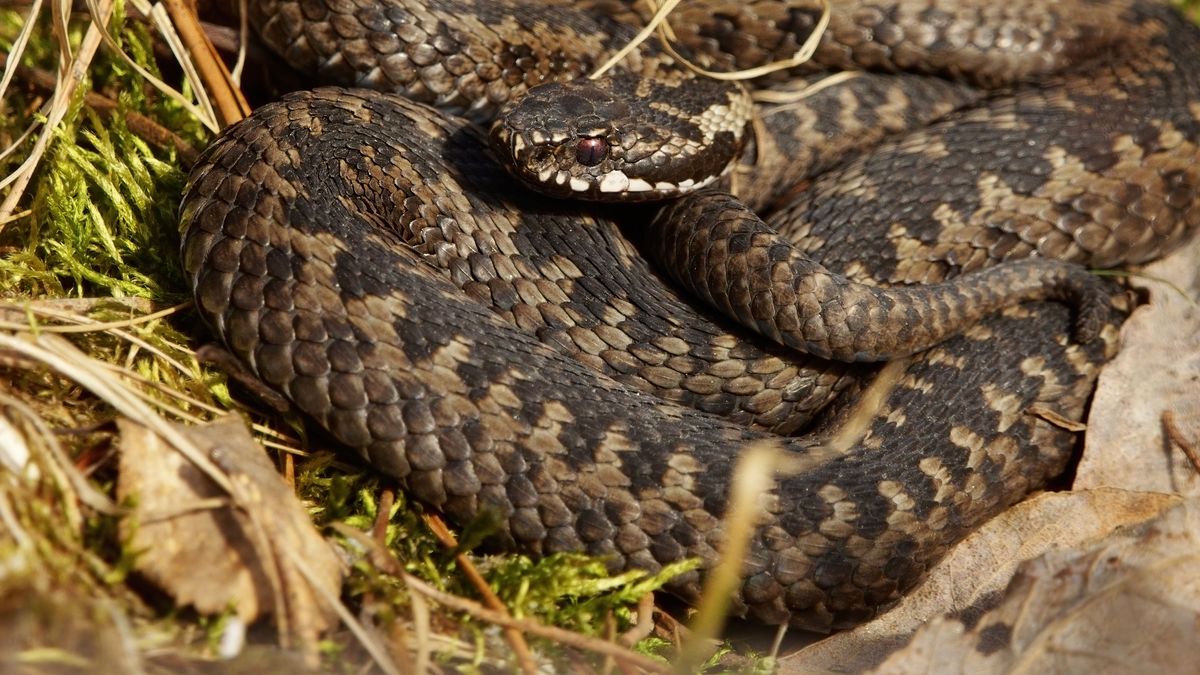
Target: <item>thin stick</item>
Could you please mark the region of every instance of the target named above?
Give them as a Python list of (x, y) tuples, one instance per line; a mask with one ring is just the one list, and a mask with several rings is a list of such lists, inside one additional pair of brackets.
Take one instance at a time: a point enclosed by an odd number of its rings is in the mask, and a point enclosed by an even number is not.
[(1162, 420), (1167, 437), (1182, 450), (1193, 466), (1196, 471), (1200, 474), (1200, 452), (1195, 444), (1186, 438), (1176, 422), (1173, 410), (1167, 410), (1162, 413)]
[[(509, 616), (508, 609), (495, 593), (479, 571), (465, 554), (459, 552), (455, 558), (457, 564), (483, 598), (488, 607), (493, 611)], [(535, 675), (537, 671), (536, 663), (520, 630), (510, 627), (505, 630), (506, 638), (512, 647), (522, 670), (528, 675)], [(438, 515), (428, 514), (423, 517), (427, 524), (445, 547), (452, 549), (457, 548), (457, 542), (453, 534)]]
[(489, 609), (474, 601), (456, 596), (439, 590), (412, 575), (404, 574), (403, 578), (409, 589), (447, 607), (464, 612), (478, 619), (499, 625), (516, 629), (522, 632), (551, 640), (576, 648), (615, 658), (652, 673), (670, 673), (671, 669), (667, 665), (631, 651), (621, 645), (543, 624), (531, 619), (516, 619), (507, 614)]
[(183, 0), (165, 0), (164, 4), (181, 39), (194, 60), (199, 74), (216, 105), (220, 124), (222, 128), (241, 120), (249, 114), (250, 107), (214, 48), (203, 31), (192, 7)]

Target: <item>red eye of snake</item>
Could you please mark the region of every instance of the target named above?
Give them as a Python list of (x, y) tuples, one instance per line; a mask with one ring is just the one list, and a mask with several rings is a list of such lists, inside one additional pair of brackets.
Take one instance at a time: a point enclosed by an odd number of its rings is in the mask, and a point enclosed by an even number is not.
[(604, 139), (591, 137), (589, 138), (583, 138), (578, 141), (576, 148), (576, 157), (578, 162), (585, 166), (595, 166), (605, 159), (608, 153), (608, 144)]

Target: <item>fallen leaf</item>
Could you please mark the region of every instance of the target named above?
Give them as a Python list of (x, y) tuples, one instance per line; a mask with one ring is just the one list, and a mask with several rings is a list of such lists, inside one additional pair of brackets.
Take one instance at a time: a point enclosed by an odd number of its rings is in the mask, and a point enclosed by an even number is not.
[(313, 649), (320, 632), (331, 626), (336, 616), (326, 599), (339, 597), (343, 570), (333, 549), (316, 531), (306, 511), (238, 417), (232, 415), (202, 427), (179, 427), (233, 483), (241, 508), (232, 507), (233, 500), (213, 480), (147, 428), (128, 420), (118, 420), (121, 453), (117, 491), (122, 503), (133, 497), (135, 509), (122, 523), (124, 537), (138, 554), (136, 570), (173, 597), (180, 604), (191, 604), (202, 614), (220, 613), (231, 607), (246, 623), (273, 612), (285, 643), (293, 638), (302, 648)]
[(1187, 247), (1144, 269), (1144, 275), (1131, 279), (1132, 285), (1148, 290), (1151, 302), (1137, 309), (1123, 327), (1121, 353), (1102, 372), (1090, 413), (1084, 454), (1076, 473), (1076, 489), (1107, 486), (1146, 491), (1172, 492), (1200, 497), (1200, 474), (1178, 445), (1164, 438), (1163, 414), (1170, 410), (1184, 440), (1200, 447), (1200, 304), (1200, 237)]
[(1197, 669), (1194, 648), (1200, 614), (1200, 500), (1185, 500), (1152, 521), (1125, 528), (1087, 548), (1051, 551), (1023, 565), (999, 604), (968, 627), (955, 618), (938, 618), (919, 630), (907, 647), (891, 655), (874, 673), (970, 673), (977, 674), (1021, 672), (1082, 673), (1194, 673)]
[(921, 626), (946, 614), (975, 618), (985, 611), (1010, 582), (1021, 563), (1057, 549), (1077, 549), (1087, 547), (1109, 535), (1116, 528), (1146, 521), (1179, 504), (1179, 497), (1156, 493), (1142, 493), (1111, 489), (1040, 494), (1002, 513), (961, 542), (931, 572), (926, 580), (895, 607), (876, 619), (853, 630), (840, 633), (780, 659), (778, 673), (860, 672), (882, 662), (889, 654), (906, 643)]

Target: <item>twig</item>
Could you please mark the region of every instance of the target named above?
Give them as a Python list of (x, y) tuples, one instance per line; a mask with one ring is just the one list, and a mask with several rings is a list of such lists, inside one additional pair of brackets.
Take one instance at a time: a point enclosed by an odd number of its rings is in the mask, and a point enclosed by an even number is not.
[(653, 618), (655, 606), (653, 593), (647, 593), (639, 599), (637, 611), (638, 617), (636, 625), (622, 634), (619, 638), (624, 645), (631, 646), (650, 635), (654, 629), (654, 622)]
[(377, 512), (375, 521), (372, 532), (372, 537), (380, 547), (386, 548), (386, 540), (387, 526), (390, 520), (391, 511), (395, 501), (395, 490), (391, 488), (384, 488), (381, 493), (377, 505)]
[(1073, 433), (1079, 433), (1087, 430), (1087, 425), (1083, 423), (1067, 418), (1057, 411), (1041, 403), (1036, 403), (1029, 406), (1025, 412), (1030, 415), (1037, 417), (1048, 423)]
[(200, 76), (216, 106), (220, 124), (222, 128), (241, 120), (249, 114), (250, 108), (240, 90), (235, 84), (231, 75), (204, 32), (192, 7), (182, 0), (165, 0), (165, 6), (183, 43), (194, 60)]
[(551, 640), (572, 647), (593, 652), (602, 655), (610, 655), (645, 671), (655, 673), (671, 673), (671, 668), (667, 665), (631, 651), (621, 645), (576, 633), (568, 630), (542, 624), (532, 619), (516, 619), (505, 613), (489, 609), (474, 601), (456, 596), (439, 590), (412, 575), (404, 574), (403, 578), (409, 589), (449, 608), (464, 612), (484, 621), (516, 629), (522, 632)]
[[(459, 553), (455, 558), (459, 567), (482, 596), (487, 606), (493, 611), (509, 616), (507, 607), (494, 592), (478, 570), (465, 554)], [(523, 672), (529, 675), (535, 675), (537, 671), (536, 663), (520, 630), (510, 627), (505, 630), (506, 638), (512, 647)], [(427, 524), (445, 547), (452, 549), (457, 548), (457, 542), (453, 534), (438, 515), (428, 514), (423, 517)]]
[(1195, 443), (1186, 438), (1182, 431), (1178, 426), (1176, 422), (1173, 410), (1167, 410), (1163, 412), (1161, 417), (1165, 432), (1169, 440), (1180, 448), (1191, 463), (1196, 471), (1200, 474), (1200, 452)]

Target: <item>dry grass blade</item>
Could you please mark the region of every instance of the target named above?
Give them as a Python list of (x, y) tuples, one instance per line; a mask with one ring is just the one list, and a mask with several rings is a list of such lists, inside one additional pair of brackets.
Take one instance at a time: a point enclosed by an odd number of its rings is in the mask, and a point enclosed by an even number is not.
[(411, 672), (420, 674), (430, 672), (432, 635), (431, 624), (431, 612), (429, 604), (424, 597), (418, 594), (410, 595), (414, 638), (416, 649), (416, 654), (413, 660)]
[(866, 435), (875, 416), (884, 405), (888, 397), (903, 377), (912, 360), (911, 358), (901, 358), (887, 363), (875, 376), (844, 423), (838, 428), (838, 432), (827, 443), (828, 448), (837, 454), (845, 454)]
[[(107, 46), (123, 59), (126, 64), (162, 93), (175, 101), (212, 131), (215, 132), (219, 130), (217, 123), (210, 111), (203, 110), (177, 90), (148, 71), (134, 60), (121, 48), (107, 27), (107, 15), (103, 24), (93, 21), (93, 25), (99, 28), (101, 37)], [(93, 17), (100, 16), (99, 0), (86, 0), (87, 6)], [(111, 12), (111, 2), (107, 2), (108, 6)]]
[[(74, 58), (70, 58), (65, 24), (67, 8), (58, 3), (52, 5), (60, 48), (60, 58), (58, 82), (47, 113), (47, 119), (27, 158), (17, 169), (0, 181), (0, 191), (9, 187), (9, 191), (0, 205), (0, 221), (6, 220), (14, 212), (46, 150), (55, 131), (68, 111), (73, 96), (84, 78), (106, 30), (104, 26), (112, 16), (113, 2), (108, 0), (93, 9), (93, 19), (82, 40), (77, 54)], [(32, 21), (36, 18), (31, 16), (27, 21)]]
[[(133, 317), (125, 320), (106, 322), (97, 322), (86, 317), (43, 309), (31, 306), (27, 310), (32, 313), (39, 313), (52, 317), (75, 322), (76, 325), (60, 325), (22, 324), (14, 322), (0, 321), (0, 330), (44, 332), (51, 333), (83, 333), (109, 331), (151, 322), (177, 313), (193, 304), (189, 301), (151, 313)], [(7, 309), (22, 311), (20, 307), (6, 303), (0, 303), (0, 311)]]
[[(0, 161), (7, 159), (9, 155), (14, 154), (23, 147), (40, 125), (40, 121), (35, 119), (22, 133), (19, 137), (0, 153)], [(7, 223), (29, 214), (32, 210), (26, 210), (17, 214), (11, 214), (0, 218), (0, 224)]]
[[(0, 79), (0, 100), (3, 100), (13, 77), (16, 72), (18, 64), (24, 54), (30, 37), (36, 24), (36, 18), (40, 15), (43, 0), (34, 0), (28, 12), (27, 18), (14, 42), (6, 61), (3, 75)], [(8, 154), (11, 148), (4, 151), (4, 155)]]
[(762, 511), (761, 498), (772, 490), (781, 462), (781, 452), (774, 443), (764, 442), (755, 445), (744, 451), (735, 466), (724, 524), (725, 539), (720, 561), (707, 577), (701, 595), (701, 601), (694, 619), (691, 623), (691, 632), (675, 665), (674, 672), (683, 674), (696, 672), (715, 650), (716, 640), (725, 622), (731, 598), (736, 594), (742, 578), (742, 566)]
[(847, 81), (863, 75), (861, 71), (843, 71), (823, 78), (797, 91), (787, 91), (757, 90), (752, 93), (752, 97), (756, 102), (774, 104), (792, 104), (775, 107), (766, 111), (765, 115), (776, 114), (801, 107), (804, 100), (825, 89), (842, 84)]
[(238, 0), (238, 47), (235, 62), (230, 74), (233, 86), (240, 91), (241, 76), (245, 65), (248, 49), (249, 36), (248, 13), (248, 0)]
[(204, 113), (204, 119), (212, 121), (210, 126), (206, 121), (211, 131), (220, 127), (212, 101), (205, 88), (205, 82), (200, 76), (198, 71), (170, 17), (161, 3), (150, 4), (147, 0), (131, 0), (131, 4), (143, 14), (151, 19), (158, 30), (160, 36), (171, 51), (189, 84), (195, 93), (198, 106)]
[(316, 574), (302, 558), (294, 551), (288, 550), (290, 561), (320, 595), (327, 605), (333, 608), (341, 621), (354, 635), (359, 642), (367, 651), (381, 671), (389, 675), (397, 675), (401, 672), (393, 661), (385, 648), (350, 612), (338, 597), (328, 593), (316, 580)]
[(105, 366), (80, 351), (63, 338), (51, 334), (21, 337), (0, 333), (0, 349), (6, 349), (43, 364), (61, 375), (78, 383), (121, 413), (151, 429), (190, 460), (227, 493), (236, 498), (236, 489), (219, 469), (191, 441), (181, 434), (139, 398), (135, 392), (109, 375)]
[[(19, 416), (31, 433), (23, 434), (27, 438), (36, 438), (41, 441), (46, 458), (40, 465), (50, 472), (60, 486), (68, 486), (75, 497), (95, 512), (112, 515), (119, 512), (118, 506), (105, 494), (93, 486), (69, 458), (57, 438), (44, 419), (25, 403), (11, 396), (0, 394), (0, 407), (8, 409), (10, 418)], [(64, 499), (63, 504), (65, 517), (77, 527), (82, 525), (82, 518), (71, 499)], [(9, 450), (12, 446), (6, 443), (4, 449)], [(37, 451), (37, 445), (31, 448)]]
[(865, 436), (872, 422), (903, 375), (909, 363), (909, 358), (888, 362), (880, 371), (840, 427), (838, 433), (822, 444), (811, 447), (802, 455), (785, 454), (771, 441), (762, 442), (745, 451), (735, 466), (723, 528), (726, 536), (719, 563), (708, 577), (701, 594), (701, 602), (691, 626), (691, 633), (676, 664), (676, 673), (694, 673), (712, 653), (727, 616), (730, 599), (737, 591), (742, 579), (742, 567), (763, 510), (763, 498), (773, 490), (778, 476), (796, 475), (847, 453)]
[[(97, 329), (122, 339), (137, 347), (157, 356), (180, 373), (190, 377), (196, 374), (195, 368), (182, 362), (145, 340), (122, 329), (118, 324), (125, 324), (126, 320)], [(23, 311), (28, 315), (38, 314), (73, 323), (89, 328), (98, 326), (101, 322), (73, 312), (65, 312), (49, 306), (35, 304), (19, 306), (0, 304), (0, 311), (7, 308)], [(56, 333), (87, 333), (93, 330), (42, 330), (38, 324), (32, 321), (26, 325), (9, 321), (0, 326), (4, 330)], [(128, 320), (131, 326), (154, 321), (162, 317), (135, 317)], [(187, 303), (162, 311), (172, 315)], [(179, 347), (178, 352), (191, 352)], [(64, 329), (69, 327), (58, 327)]]
[[(143, 140), (163, 148), (170, 147), (176, 150), (186, 166), (190, 167), (195, 161), (199, 153), (194, 147), (177, 134), (161, 125), (151, 118), (134, 111), (124, 111), (124, 119), (130, 130)], [(20, 78), (51, 93), (55, 91), (56, 83), (54, 76), (46, 71), (21, 65), (17, 65), (14, 71)], [(100, 113), (111, 115), (120, 112), (118, 102), (94, 91), (85, 92), (84, 104), (88, 107)], [(4, 151), (0, 153), (0, 160), (20, 148), (37, 126), (30, 126), (20, 138)], [(14, 62), (13, 57), (0, 54), (0, 63), (7, 65)], [(23, 214), (32, 212), (27, 210)]]
[(680, 0), (666, 0), (643, 29), (639, 33), (617, 52), (587, 77), (593, 80), (597, 79), (622, 60), (653, 33), (666, 19), (670, 12), (679, 4)]
[(693, 63), (680, 54), (671, 43), (665, 21), (655, 24), (658, 29), (660, 41), (663, 49), (684, 67), (701, 76), (716, 80), (737, 81), (757, 78), (768, 74), (802, 65), (812, 58), (829, 24), (831, 12), (829, 0), (822, 0), (822, 13), (812, 32), (798, 50), (789, 58), (761, 65), (753, 68), (736, 71), (724, 72), (707, 70)]
[(692, 62), (677, 51), (671, 42), (674, 37), (667, 20), (671, 12), (679, 5), (681, 0), (667, 0), (660, 6), (653, 0), (648, 0), (648, 5), (654, 14), (638, 34), (589, 75), (589, 79), (597, 79), (622, 60), (653, 33), (657, 32), (663, 50), (682, 66), (703, 77), (727, 81), (736, 81), (752, 79), (804, 64), (812, 58), (829, 24), (831, 13), (829, 0), (821, 0), (822, 12), (812, 32), (798, 50), (789, 58), (742, 70), (726, 72), (708, 70)]
[[(244, 506), (254, 501), (242, 495), (242, 490), (236, 482), (229, 479), (195, 443), (145, 404), (133, 390), (109, 376), (107, 366), (85, 355), (62, 337), (50, 334), (17, 336), (0, 333), (0, 347), (42, 364), (83, 386), (125, 416), (148, 428), (183, 455), (217, 485), (250, 520), (252, 525), (258, 524), (260, 516)], [(383, 670), (390, 673), (397, 672), (382, 648), (357, 623), (336, 597), (322, 596), (357, 637)], [(306, 577), (312, 574), (301, 560), (295, 567)]]

